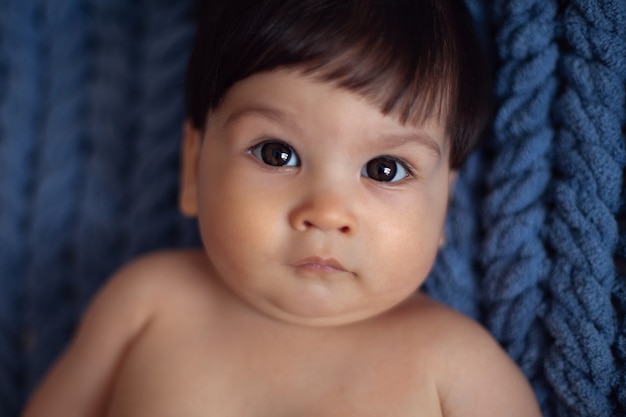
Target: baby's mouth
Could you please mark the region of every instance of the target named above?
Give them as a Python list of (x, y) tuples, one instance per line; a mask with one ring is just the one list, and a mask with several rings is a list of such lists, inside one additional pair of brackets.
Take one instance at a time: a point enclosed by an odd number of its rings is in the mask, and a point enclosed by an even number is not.
[(294, 263), (294, 266), (299, 269), (320, 274), (325, 274), (342, 273), (348, 272), (343, 265), (333, 258), (308, 257)]

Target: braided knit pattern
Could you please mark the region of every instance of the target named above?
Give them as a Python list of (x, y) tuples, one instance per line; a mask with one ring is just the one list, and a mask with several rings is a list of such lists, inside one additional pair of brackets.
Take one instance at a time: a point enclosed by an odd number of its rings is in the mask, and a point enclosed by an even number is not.
[[(617, 401), (615, 415), (626, 415), (626, 372), (620, 371), (626, 368), (626, 332), (624, 331), (626, 324), (626, 271), (622, 270), (621, 274), (617, 276), (613, 298), (618, 317), (618, 328), (620, 331), (617, 335), (616, 341), (613, 349), (616, 357), (616, 367), (618, 370), (615, 376), (614, 386), (615, 388), (615, 397)], [(616, 255), (621, 258), (622, 262), (626, 262), (626, 230), (622, 228)], [(622, 197), (622, 218), (626, 219), (626, 197), (623, 192)]]
[[(493, 13), (497, 25), (496, 46), (501, 66), (496, 82), (496, 96), (500, 101), (494, 124), (494, 136), (489, 149), (493, 156), (487, 179), (487, 189), (483, 210), (483, 224), (487, 233), (483, 242), (481, 259), (486, 271), (483, 278), (483, 295), (486, 308), (486, 322), (490, 330), (520, 365), (539, 393), (543, 393), (541, 360), (545, 339), (540, 319), (544, 306), (544, 295), (541, 288), (547, 277), (549, 264), (542, 240), (541, 232), (546, 215), (545, 193), (550, 180), (551, 170), (549, 155), (553, 134), (549, 119), (550, 109), (556, 86), (555, 71), (558, 54), (555, 39), (556, 1), (522, 0), (495, 2)], [(547, 397), (541, 397), (540, 401), (544, 403)]]
[(555, 146), (559, 176), (555, 184), (555, 208), (551, 217), (549, 241), (556, 253), (550, 286), (552, 301), (546, 322), (555, 340), (549, 351), (546, 364), (547, 376), (559, 398), (557, 414), (561, 416), (603, 416), (616, 415), (611, 398), (618, 371), (611, 351), (617, 335), (617, 321), (611, 297), (615, 282), (615, 271), (612, 256), (617, 244), (618, 236), (614, 215), (619, 208), (624, 162), (626, 158), (622, 128), (624, 121), (624, 79), (626, 48), (626, 3), (611, 1), (588, 1), (576, 0), (570, 2), (564, 11), (564, 51), (560, 64), (564, 87), (556, 108), (559, 130)]
[(17, 416), (26, 396), (65, 345), (88, 301), (110, 273), (131, 257), (152, 248), (195, 244), (199, 241), (193, 223), (182, 219), (176, 208), (178, 157), (182, 119), (182, 82), (192, 30), (191, 2), (130, 2), (118, 0), (85, 1), (73, 0), (64, 2), (7, 0), (0, 4), (0, 234), (0, 416)]
[(90, 75), (86, 89), (89, 96), (90, 110), (88, 114), (87, 139), (83, 144), (84, 166), (81, 195), (76, 221), (76, 272), (72, 278), (72, 284), (76, 291), (78, 307), (82, 311), (95, 291), (106, 277), (127, 258), (125, 254), (129, 231), (122, 220), (130, 202), (127, 181), (133, 159), (132, 145), (138, 114), (136, 80), (134, 73), (137, 63), (138, 46), (137, 41), (140, 24), (139, 12), (135, 2), (99, 1), (94, 4), (91, 11), (92, 45), (90, 55), (91, 62)]
[(33, 188), (32, 211), (28, 233), (29, 244), (37, 244), (37, 250), (30, 253), (25, 278), (25, 325), (32, 338), (27, 354), (27, 373), (29, 385), (39, 379), (50, 361), (56, 357), (72, 330), (76, 312), (73, 307), (73, 292), (68, 280), (72, 273), (72, 265), (75, 224), (82, 172), (83, 155), (79, 147), (85, 136), (84, 110), (87, 103), (85, 84), (88, 60), (75, 58), (87, 53), (85, 32), (88, 22), (79, 0), (65, 2), (64, 7), (49, 2), (45, 3), (41, 12), (43, 30), (58, 35), (43, 46), (45, 61), (40, 64), (45, 71), (43, 91), (39, 98), (47, 108), (40, 124), (41, 129), (36, 140), (36, 157), (31, 167), (38, 180)]
[(41, 56), (39, 49), (42, 35), (37, 16), (41, 13), (36, 2), (4, 2), (0, 3), (2, 10), (0, 14), (0, 113), (0, 415), (16, 415), (24, 398), (24, 388), (22, 344), (21, 284), (26, 268), (31, 243), (26, 236), (29, 227), (31, 209), (30, 204), (34, 175), (31, 169), (34, 159), (38, 120), (42, 113), (42, 104), (39, 100), (42, 87)]
[(137, 81), (139, 87), (138, 108), (142, 109), (141, 114), (137, 114), (138, 125), (132, 150), (137, 155), (131, 171), (129, 190), (133, 199), (127, 218), (132, 229), (129, 250), (132, 256), (144, 251), (157, 248), (160, 242), (179, 242), (182, 238), (180, 234), (181, 216), (172, 208), (177, 206), (179, 153), (182, 135), (183, 108), (183, 76), (187, 60), (186, 52), (192, 40), (192, 28), (182, 23), (190, 21), (191, 9), (189, 2), (154, 2), (146, 0), (142, 9), (144, 32), (138, 53), (142, 54)]

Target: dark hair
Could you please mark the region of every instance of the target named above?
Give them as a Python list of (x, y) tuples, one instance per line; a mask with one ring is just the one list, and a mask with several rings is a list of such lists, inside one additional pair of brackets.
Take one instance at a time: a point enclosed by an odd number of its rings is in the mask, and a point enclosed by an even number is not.
[(452, 168), (458, 168), (476, 143), (490, 115), (491, 95), (490, 72), (467, 10), (459, 0), (211, 0), (199, 8), (199, 25), (189, 63), (186, 84), (187, 116), (196, 129), (204, 128), (209, 110), (216, 108), (229, 88), (238, 81), (257, 73), (283, 67), (293, 67), (362, 95), (378, 105), (383, 113), (396, 115), (402, 123), (423, 121), (430, 117), (441, 117), (452, 142), (450, 164)]

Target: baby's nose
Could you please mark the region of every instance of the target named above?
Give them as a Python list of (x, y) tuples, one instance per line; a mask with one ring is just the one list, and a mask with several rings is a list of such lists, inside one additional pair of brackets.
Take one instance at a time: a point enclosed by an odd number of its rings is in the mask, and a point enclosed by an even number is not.
[(337, 231), (344, 235), (349, 235), (354, 233), (356, 229), (356, 219), (352, 209), (352, 205), (347, 196), (337, 191), (322, 190), (312, 192), (303, 199), (291, 212), (289, 218), (290, 223), (293, 229), (300, 231), (304, 231), (315, 229), (322, 231)]

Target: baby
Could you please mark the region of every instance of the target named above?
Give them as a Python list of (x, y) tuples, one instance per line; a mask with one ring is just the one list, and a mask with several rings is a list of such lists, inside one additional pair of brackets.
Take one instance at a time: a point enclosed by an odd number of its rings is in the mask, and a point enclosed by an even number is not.
[(487, 70), (465, 9), (453, 0), (219, 0), (204, 7), (189, 66), (187, 84), (187, 118), (184, 129), (180, 205), (186, 215), (197, 216), (204, 248), (166, 251), (142, 257), (123, 268), (103, 288), (86, 313), (74, 340), (35, 392), (25, 411), (25, 417), (219, 416), (224, 417), (540, 416), (540, 411), (528, 382), (499, 346), (479, 325), (417, 291), (428, 275), (442, 241), (446, 208), (456, 172), (477, 140), (489, 114)]

